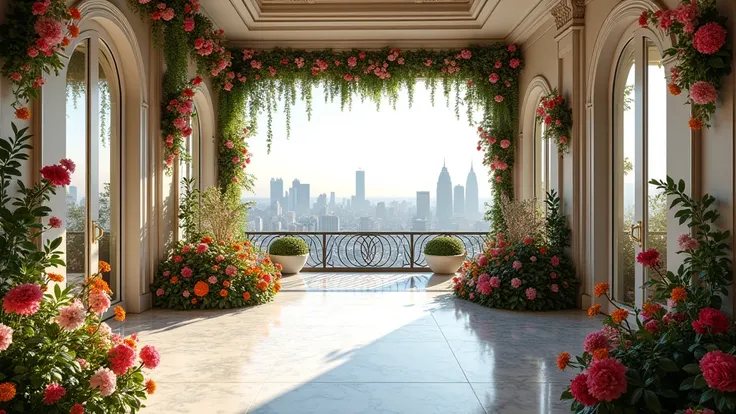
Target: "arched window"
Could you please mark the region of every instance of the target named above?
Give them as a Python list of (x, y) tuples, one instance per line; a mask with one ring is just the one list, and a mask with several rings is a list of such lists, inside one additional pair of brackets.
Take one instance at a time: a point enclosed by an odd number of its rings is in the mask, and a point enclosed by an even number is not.
[(547, 193), (545, 192), (549, 191), (550, 148), (548, 140), (544, 138), (545, 130), (545, 126), (543, 122), (535, 122), (534, 127), (534, 170), (533, 174), (534, 180), (534, 197), (543, 205)]
[(625, 46), (619, 57), (614, 76), (612, 116), (613, 121), (612, 142), (613, 189), (612, 200), (613, 224), (613, 296), (619, 302), (641, 306), (648, 296), (643, 286), (648, 277), (653, 277), (644, 267), (636, 263), (636, 255), (643, 250), (655, 248), (660, 251), (662, 259), (666, 259), (667, 235), (667, 211), (666, 198), (647, 182), (653, 179), (665, 179), (667, 174), (667, 87), (660, 49), (645, 32), (639, 31)]
[[(178, 197), (179, 202), (184, 197), (186, 188), (183, 184), (183, 179), (193, 180), (193, 189), (201, 189), (201, 128), (199, 118), (197, 114), (196, 106), (191, 119), (190, 126), (192, 129), (192, 134), (188, 137), (184, 137), (185, 148), (186, 156), (180, 157), (180, 161), (177, 167), (179, 192)], [(179, 219), (177, 233), (178, 240), (182, 240), (185, 238), (183, 222)]]

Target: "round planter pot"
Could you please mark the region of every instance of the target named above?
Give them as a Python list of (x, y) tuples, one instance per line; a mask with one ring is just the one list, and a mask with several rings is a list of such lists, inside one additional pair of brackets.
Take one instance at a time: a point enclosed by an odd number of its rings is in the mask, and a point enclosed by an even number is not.
[(436, 274), (453, 274), (457, 272), (462, 265), (466, 257), (465, 253), (453, 256), (441, 256), (425, 255), (426, 261), (429, 268)]
[(306, 263), (308, 255), (291, 256), (287, 256), (275, 255), (271, 254), (270, 257), (273, 262), (282, 265), (282, 274), (292, 274), (299, 273)]

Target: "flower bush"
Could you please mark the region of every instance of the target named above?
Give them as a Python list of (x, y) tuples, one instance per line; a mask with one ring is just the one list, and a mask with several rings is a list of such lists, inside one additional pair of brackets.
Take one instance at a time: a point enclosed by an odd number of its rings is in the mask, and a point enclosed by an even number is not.
[[(0, 248), (4, 253), (0, 257), (0, 269), (3, 275), (0, 282), (0, 413), (23, 412), (64, 413), (105, 412), (137, 412), (148, 394), (155, 392), (155, 381), (146, 378), (148, 369), (154, 369), (160, 363), (160, 355), (153, 345), (139, 348), (137, 334), (124, 338), (112, 332), (102, 318), (111, 306), (110, 289), (101, 274), (110, 271), (110, 265), (100, 261), (100, 272), (89, 277), (78, 291), (70, 287), (62, 289), (58, 282), (63, 282), (63, 276), (50, 271), (53, 267), (64, 266), (59, 249), (62, 237), (45, 241), (40, 248), (35, 242), (48, 230), (63, 225), (58, 218), (48, 216), (51, 209), (43, 204), (60, 187), (68, 185), (76, 164), (69, 160), (41, 168), (41, 182), (28, 187), (19, 180), (21, 162), (28, 159), (29, 136), (12, 124), (14, 137), (0, 141)], [(13, 181), (17, 179), (17, 197), (11, 197), (8, 191)], [(122, 308), (115, 307), (116, 319), (123, 321), (126, 315)]]
[(495, 239), (488, 242), (485, 251), (472, 261), (465, 263), (460, 276), (453, 278), (455, 296), (490, 307), (514, 310), (528, 310), (539, 311), (571, 308), (575, 306), (579, 282), (575, 277), (572, 265), (563, 253), (563, 249), (569, 244), (569, 232), (563, 219), (559, 218), (559, 199), (555, 193), (549, 193), (547, 200), (549, 206), (546, 231), (546, 235), (530, 235), (518, 241), (506, 241), (504, 234), (498, 234)]
[(0, 28), (0, 54), (4, 59), (2, 70), (3, 75), (11, 80), (14, 99), (12, 105), (17, 119), (28, 120), (32, 114), (26, 105), (31, 99), (37, 98), (44, 83), (44, 75), (52, 72), (57, 73), (63, 66), (59, 55), (72, 40), (79, 35), (79, 28), (76, 24), (81, 18), (80, 12), (75, 8), (68, 8), (64, 0), (19, 0), (9, 2), (6, 21)]
[(446, 236), (439, 236), (430, 240), (425, 244), (424, 251), (424, 255), (445, 256), (457, 256), (465, 253), (465, 249), (464, 246), (460, 240), (454, 237)]
[[(674, 200), (672, 207), (681, 206), (676, 215), (682, 224), (687, 223), (694, 233), (679, 237), (680, 253), (686, 256), (683, 264), (675, 272), (663, 270), (659, 253), (652, 249), (640, 253), (636, 259), (654, 276), (645, 284), (651, 298), (640, 308), (624, 308), (610, 298), (608, 283), (595, 285), (595, 296), (604, 298), (615, 310), (604, 319), (604, 329), (587, 335), (584, 345), (584, 353), (573, 360), (567, 352), (558, 355), (558, 367), (565, 370), (568, 366), (582, 370), (561, 397), (572, 400), (572, 410), (578, 413), (604, 412), (615, 413), (717, 413), (736, 412), (736, 326), (719, 308), (730, 283), (731, 263), (727, 241), (731, 232), (719, 230), (714, 226), (720, 215), (713, 205), (715, 199), (707, 194), (701, 199), (692, 199), (685, 191), (684, 182), (675, 183), (669, 176), (666, 182), (654, 181), (650, 182)], [(589, 308), (589, 316), (601, 313), (601, 303)]]
[(554, 138), (560, 152), (565, 153), (569, 152), (569, 142), (572, 130), (572, 110), (564, 99), (555, 88), (552, 93), (542, 98), (540, 105), (537, 109), (536, 114), (536, 121), (544, 123), (545, 127), (544, 138), (548, 140), (549, 136)]
[(639, 20), (641, 27), (653, 26), (663, 30), (667, 35), (676, 37), (676, 41), (673, 47), (664, 51), (664, 56), (676, 56), (677, 63), (671, 70), (671, 82), (668, 88), (673, 95), (679, 95), (683, 89), (689, 90), (688, 103), (692, 105), (693, 115), (688, 124), (694, 130), (698, 130), (705, 126), (709, 126), (709, 120), (715, 112), (718, 93), (723, 77), (731, 73), (732, 50), (727, 41), (726, 17), (719, 14), (715, 0), (683, 0), (675, 10), (659, 10), (655, 12), (644, 11)]
[(301, 238), (290, 236), (284, 236), (286, 237), (281, 237), (272, 242), (269, 248), (269, 254), (285, 256), (297, 256), (306, 255), (310, 252), (306, 242)]

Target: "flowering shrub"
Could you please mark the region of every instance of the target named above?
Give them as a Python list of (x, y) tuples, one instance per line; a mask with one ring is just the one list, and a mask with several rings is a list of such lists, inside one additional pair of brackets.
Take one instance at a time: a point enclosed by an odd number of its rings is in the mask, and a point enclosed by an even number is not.
[(228, 308), (256, 305), (270, 301), (280, 289), (280, 266), (273, 263), (267, 256), (258, 253), (248, 241), (240, 242), (216, 242), (206, 236), (197, 243), (180, 243), (160, 266), (158, 275), (151, 286), (154, 293), (154, 305), (166, 308), (183, 309)]
[(561, 153), (565, 153), (569, 152), (569, 142), (572, 130), (572, 110), (569, 106), (564, 98), (554, 89), (552, 93), (542, 98), (540, 105), (537, 109), (536, 114), (536, 118), (538, 122), (543, 122), (545, 126), (544, 138), (553, 137)]
[[(455, 295), (482, 305), (502, 309), (538, 311), (573, 308), (576, 304), (578, 283), (572, 265), (563, 253), (563, 249), (567, 246), (567, 236), (558, 238), (530, 236), (515, 242), (507, 242), (504, 234), (497, 234), (496, 239), (488, 242), (485, 251), (471, 262), (466, 262), (460, 276), (453, 278)], [(561, 225), (566, 228), (564, 221), (559, 220), (559, 198), (551, 192), (548, 196), (549, 205), (546, 234), (551, 235), (559, 235), (565, 231), (553, 227)]]
[(30, 119), (30, 111), (26, 105), (29, 100), (39, 97), (41, 87), (44, 83), (44, 75), (53, 71), (57, 74), (63, 65), (60, 59), (60, 54), (70, 42), (70, 39), (78, 36), (79, 28), (75, 23), (81, 19), (81, 13), (75, 8), (68, 8), (64, 0), (19, 0), (8, 3), (7, 21), (0, 27), (0, 54), (4, 59), (2, 70), (3, 75), (11, 80), (14, 98), (13, 107), (17, 118), (24, 120)]
[[(4, 253), (0, 257), (2, 276), (0, 283), (0, 413), (13, 412), (73, 413), (96, 412), (137, 412), (148, 394), (155, 392), (155, 381), (145, 378), (144, 369), (155, 369), (161, 358), (153, 346), (138, 347), (138, 338), (135, 334), (125, 338), (111, 332), (110, 327), (101, 320), (111, 305), (110, 289), (101, 274), (110, 271), (110, 265), (100, 261), (100, 272), (89, 277), (77, 293), (72, 293), (72, 287), (62, 288), (56, 283), (64, 281), (63, 276), (47, 270), (63, 265), (58, 247), (63, 243), (61, 238), (46, 241), (41, 248), (33, 240), (41, 238), (48, 229), (62, 226), (61, 220), (48, 216), (50, 209), (43, 204), (57, 188), (68, 185), (76, 164), (65, 159), (58, 164), (44, 167), (41, 171), (42, 181), (28, 188), (18, 180), (18, 196), (14, 198), (7, 194), (11, 181), (21, 176), (18, 168), (27, 157), (29, 135), (25, 135), (26, 129), (19, 130), (13, 125), (15, 136), (0, 142), (0, 246)], [(125, 320), (125, 313), (122, 308), (115, 307), (116, 320)]]
[[(603, 412), (630, 412), (723, 413), (736, 411), (736, 328), (726, 315), (718, 309), (730, 283), (731, 262), (726, 241), (730, 236), (730, 232), (717, 230), (714, 225), (720, 214), (712, 206), (715, 199), (708, 195), (699, 200), (690, 198), (685, 191), (684, 182), (676, 183), (669, 177), (666, 182), (651, 181), (673, 199), (673, 206), (682, 206), (675, 216), (694, 230), (693, 235), (685, 234), (679, 238), (680, 253), (687, 256), (675, 274), (662, 268), (659, 253), (653, 249), (639, 253), (637, 261), (655, 275), (646, 285), (651, 295), (642, 308), (625, 309), (611, 299), (608, 284), (604, 283), (594, 286), (595, 297), (604, 297), (615, 309), (604, 321), (604, 329), (586, 336), (583, 355), (572, 360), (568, 352), (558, 355), (558, 368), (574, 367), (581, 370), (561, 397), (572, 400), (572, 410), (578, 413)], [(589, 310), (590, 317), (600, 313), (602, 304), (595, 304)]]
[(693, 116), (688, 123), (693, 130), (698, 130), (704, 126), (709, 126), (708, 122), (716, 109), (716, 102), (723, 77), (729, 75), (731, 71), (732, 50), (727, 44), (726, 17), (719, 14), (715, 0), (683, 0), (675, 10), (659, 10), (655, 12), (645, 11), (638, 20), (641, 26), (646, 27), (650, 25), (658, 27), (668, 35), (676, 37), (676, 41), (673, 47), (664, 51), (664, 56), (676, 56), (677, 63), (671, 70), (671, 82), (668, 88), (673, 95), (679, 95), (683, 89), (689, 90), (688, 102), (693, 106)]

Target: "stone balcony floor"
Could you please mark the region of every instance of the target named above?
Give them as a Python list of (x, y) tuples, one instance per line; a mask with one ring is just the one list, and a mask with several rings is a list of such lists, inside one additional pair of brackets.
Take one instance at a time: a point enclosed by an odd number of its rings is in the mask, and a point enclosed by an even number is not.
[(124, 324), (111, 324), (124, 335), (139, 331), (144, 343), (156, 344), (162, 355), (162, 363), (151, 375), (158, 382), (158, 391), (150, 399), (144, 413), (272, 413), (317, 414), (385, 413), (450, 414), (477, 413), (569, 413), (569, 403), (559, 401), (560, 393), (575, 373), (558, 371), (555, 356), (562, 351), (580, 354), (585, 334), (600, 328), (599, 320), (590, 320), (583, 311), (524, 313), (494, 310), (453, 298), (448, 277), (414, 273), (305, 273), (284, 278), (283, 289), (272, 303), (239, 310), (181, 312), (157, 309), (129, 317)]

